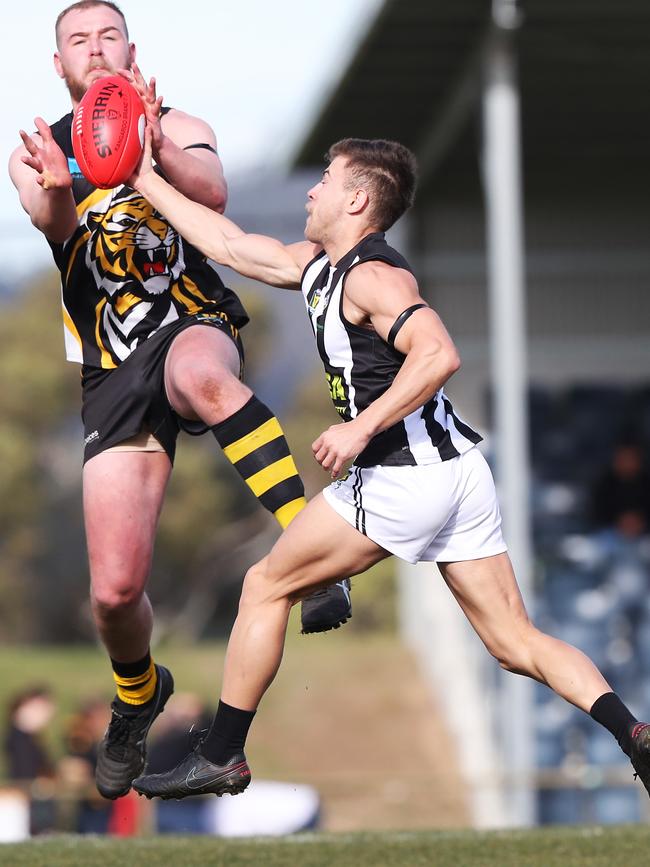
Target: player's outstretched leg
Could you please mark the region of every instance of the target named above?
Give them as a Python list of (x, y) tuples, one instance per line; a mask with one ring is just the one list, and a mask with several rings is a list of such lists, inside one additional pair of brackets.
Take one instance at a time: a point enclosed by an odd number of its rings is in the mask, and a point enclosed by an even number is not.
[(131, 787), (132, 782), (144, 769), (146, 757), (146, 738), (149, 730), (155, 719), (162, 713), (166, 703), (173, 692), (174, 684), (171, 673), (163, 666), (155, 665), (156, 685), (153, 697), (145, 705), (126, 713), (116, 699), (112, 702), (112, 716), (108, 728), (98, 749), (96, 773), (96, 785), (99, 792), (104, 798), (115, 799), (126, 794)]
[(538, 630), (528, 619), (508, 556), (504, 553), (483, 559), (440, 564), (443, 577), (475, 630), (488, 649), (505, 669), (531, 677), (553, 689), (558, 695), (585, 712), (611, 733), (630, 760), (638, 777), (650, 795), (650, 723), (639, 722), (618, 695), (614, 693), (602, 674), (588, 657), (576, 648)]
[(331, 509), (321, 494), (313, 499), (279, 538), (269, 555), (249, 570), (245, 578), (237, 617), (230, 636), (224, 669), (221, 700), (211, 727), (196, 749), (171, 771), (156, 775), (144, 775), (133, 781), (133, 789), (150, 797), (183, 798), (193, 794), (212, 792), (218, 794), (240, 792), (250, 778), (244, 752), (248, 732), (261, 698), (272, 682), (281, 662), (288, 619), (292, 605), (311, 589), (321, 587), (341, 574), (358, 574), (388, 556), (387, 552), (360, 533)]

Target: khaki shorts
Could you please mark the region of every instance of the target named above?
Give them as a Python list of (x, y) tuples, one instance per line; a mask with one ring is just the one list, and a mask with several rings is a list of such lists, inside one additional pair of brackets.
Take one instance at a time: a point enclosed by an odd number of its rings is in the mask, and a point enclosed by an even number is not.
[(139, 433), (110, 448), (106, 449), (107, 452), (164, 452), (165, 450), (161, 444), (148, 430), (144, 429)]

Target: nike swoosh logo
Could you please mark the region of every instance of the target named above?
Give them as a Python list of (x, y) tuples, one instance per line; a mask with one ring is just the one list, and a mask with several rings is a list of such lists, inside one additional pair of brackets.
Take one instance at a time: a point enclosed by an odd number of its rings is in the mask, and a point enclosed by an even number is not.
[(337, 586), (339, 586), (343, 592), (347, 602), (350, 603), (350, 593), (346, 585), (342, 582), (337, 582)]
[(196, 766), (193, 767), (187, 775), (185, 782), (188, 788), (196, 790), (204, 786), (210, 785), (218, 782), (231, 773), (238, 770), (243, 767), (243, 763), (227, 769), (211, 776), (202, 775), (200, 776), (196, 774)]

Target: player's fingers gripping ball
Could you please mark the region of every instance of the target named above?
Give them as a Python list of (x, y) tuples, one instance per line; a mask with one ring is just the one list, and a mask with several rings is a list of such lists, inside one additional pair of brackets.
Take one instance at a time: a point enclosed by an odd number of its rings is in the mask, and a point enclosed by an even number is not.
[(88, 181), (98, 188), (109, 189), (124, 184), (132, 174), (141, 157), (144, 140), (145, 117), (143, 104), (135, 88), (121, 75), (102, 77), (93, 83), (80, 102), (74, 115), (72, 127), (72, 142), (74, 155), (81, 171)]

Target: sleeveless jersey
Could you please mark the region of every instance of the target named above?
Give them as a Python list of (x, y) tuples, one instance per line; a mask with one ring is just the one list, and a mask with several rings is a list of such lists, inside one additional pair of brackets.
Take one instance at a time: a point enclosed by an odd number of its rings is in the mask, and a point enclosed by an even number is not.
[(178, 234), (170, 223), (135, 190), (125, 185), (106, 190), (96, 188), (83, 177), (74, 158), (71, 139), (72, 112), (51, 126), (54, 138), (67, 157), (73, 180), (73, 193), (79, 220), (75, 233), (63, 244), (49, 242), (61, 277), (65, 343), (68, 360), (99, 368), (115, 368), (140, 344), (165, 325), (189, 315), (226, 316), (237, 329), (248, 322), (247, 314), (236, 295), (226, 288), (207, 258)]
[[(386, 243), (384, 233), (374, 233), (364, 238), (335, 265), (331, 264), (324, 250), (307, 265), (302, 275), (301, 286), (334, 406), (345, 421), (353, 419), (389, 388), (406, 357), (387, 343), (374, 330), (353, 325), (343, 315), (343, 292), (345, 279), (350, 270), (361, 262), (378, 260), (413, 273), (406, 260)], [(450, 459), (470, 449), (483, 438), (456, 416), (450, 402), (441, 388), (427, 403), (373, 438), (354, 462), (356, 466), (367, 467), (381, 464), (389, 466), (429, 464)]]

